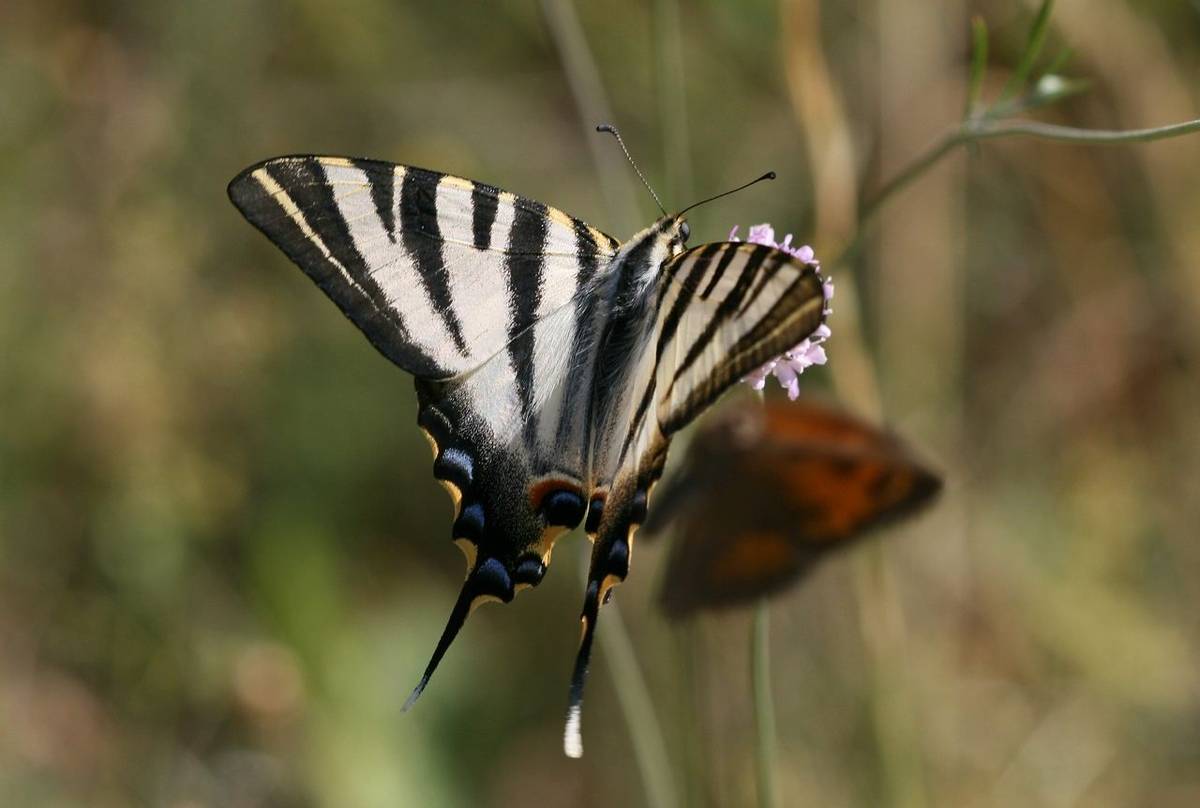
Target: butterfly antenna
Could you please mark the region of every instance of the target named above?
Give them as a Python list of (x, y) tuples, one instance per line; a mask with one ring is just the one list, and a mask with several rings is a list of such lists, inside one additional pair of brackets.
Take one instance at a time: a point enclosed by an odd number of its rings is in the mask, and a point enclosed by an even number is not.
[(581, 758), (583, 753), (581, 726), (581, 713), (583, 694), (599, 611), (599, 581), (591, 580), (588, 587), (581, 617), (582, 629), (581, 641), (574, 667), (569, 691), (567, 717), (564, 733), (564, 751), (567, 756), (573, 758)]
[(476, 593), (471, 581), (468, 579), (459, 595), (445, 628), (432, 656), (420, 681), (404, 704), (402, 710), (406, 712), (413, 706), (425, 688), (445, 653), (452, 643), (464, 624), (470, 612), (471, 603)]
[(609, 124), (601, 124), (596, 127), (596, 131), (610, 133), (615, 137), (630, 164), (649, 192), (665, 217), (667, 214), (660, 200), (635, 162), (627, 149), (619, 132), (615, 127)]
[(692, 204), (685, 208), (676, 215), (681, 215), (699, 206), (738, 192), (765, 180), (775, 180), (777, 175), (774, 171), (768, 171), (767, 173), (751, 181), (731, 190), (726, 191), (716, 195)]

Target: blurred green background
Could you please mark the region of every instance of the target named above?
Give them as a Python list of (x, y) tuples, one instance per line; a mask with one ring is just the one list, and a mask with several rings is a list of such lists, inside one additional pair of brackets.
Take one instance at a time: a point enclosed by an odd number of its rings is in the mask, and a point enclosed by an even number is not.
[[(670, 208), (775, 168), (781, 179), (695, 212), (694, 242), (723, 238), (732, 225), (769, 221), (830, 258), (854, 231), (857, 205), (961, 114), (971, 14), (985, 15), (993, 29), (990, 96), (1017, 60), (1033, 3), (902, 0), (694, 2), (533, 3), (60, 1), (0, 6), (0, 806), (600, 806), (645, 804), (642, 785), (601, 647), (589, 686), (582, 762), (560, 752), (566, 685), (578, 635), (582, 539), (564, 538), (548, 581), (510, 606), (477, 611), (414, 712), (398, 712), (431, 652), (462, 578), (461, 557), (448, 541), (450, 510), (415, 424), (413, 387), (225, 199), (225, 184), (240, 168), (271, 155), (310, 152), (371, 156), (451, 171), (551, 202), (622, 238), (653, 216), (612, 144), (588, 133), (604, 103)], [(784, 806), (1194, 806), (1200, 793), (1200, 138), (1101, 150), (1028, 141), (992, 142), (948, 161), (888, 205), (852, 265), (839, 267), (830, 366), (805, 379), (883, 417), (944, 470), (949, 488), (936, 510), (887, 539), (827, 562), (809, 582), (773, 603), (773, 665)], [(662, 548), (641, 543), (632, 577), (617, 595), (663, 727), (680, 805), (745, 805), (755, 799), (745, 613), (730, 613), (672, 627), (653, 608)], [(1062, 0), (1053, 19), (1048, 54), (1072, 48), (1067, 74), (1093, 79), (1093, 91), (1041, 116), (1081, 127), (1145, 127), (1196, 117), (1200, 99), (1200, 5), (1178, 0)], [(591, 58), (571, 35), (576, 12)]]

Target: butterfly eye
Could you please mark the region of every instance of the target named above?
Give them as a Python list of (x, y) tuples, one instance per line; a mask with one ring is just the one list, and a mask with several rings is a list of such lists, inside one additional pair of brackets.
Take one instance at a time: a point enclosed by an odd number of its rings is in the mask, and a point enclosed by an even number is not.
[(685, 221), (680, 223), (680, 235), (683, 241), (685, 242), (689, 239), (690, 235), (690, 225)]

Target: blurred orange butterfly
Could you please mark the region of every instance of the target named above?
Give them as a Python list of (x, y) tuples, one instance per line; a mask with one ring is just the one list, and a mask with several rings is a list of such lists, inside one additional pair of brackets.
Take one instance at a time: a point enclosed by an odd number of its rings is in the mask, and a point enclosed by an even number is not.
[(732, 407), (704, 424), (694, 437), (679, 473), (663, 484), (644, 532), (675, 534), (660, 601), (668, 615), (678, 618), (699, 610), (738, 605), (779, 590), (808, 571), (819, 558), (880, 525), (926, 506), (941, 488), (941, 479), (917, 461), (898, 439), (858, 419), (824, 405), (802, 400), (794, 403), (748, 403)]

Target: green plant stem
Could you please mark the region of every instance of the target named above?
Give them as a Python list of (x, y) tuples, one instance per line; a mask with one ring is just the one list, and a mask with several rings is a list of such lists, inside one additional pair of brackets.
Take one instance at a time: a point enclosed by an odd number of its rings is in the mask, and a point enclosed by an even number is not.
[(604, 631), (597, 631), (606, 664), (614, 683), (620, 707), (627, 726), (649, 805), (655, 808), (674, 808), (678, 803), (671, 767), (662, 732), (649, 691), (637, 661), (631, 638), (615, 601), (604, 606)]
[(836, 265), (844, 262), (855, 250), (869, 224), (887, 202), (957, 147), (977, 141), (1007, 137), (1031, 137), (1057, 142), (1084, 145), (1115, 145), (1150, 142), (1200, 132), (1200, 119), (1156, 128), (1129, 130), (1094, 130), (1023, 120), (992, 120), (985, 117), (965, 121), (944, 135), (885, 184), (872, 198), (861, 205), (859, 227), (851, 241), (832, 263)]
[(1049, 124), (1033, 121), (1016, 120), (1008, 121), (978, 121), (965, 123), (962, 132), (968, 141), (1013, 136), (1028, 136), (1053, 141), (1086, 145), (1116, 145), (1157, 141), (1200, 131), (1200, 119), (1154, 128), (1131, 130), (1095, 130)]
[(1044, 0), (1031, 27), (1020, 61), (1001, 92), (1000, 100), (1004, 101), (1017, 94), (1026, 85), (1044, 45), (1049, 29), (1049, 20), (1053, 10), (1053, 0)]
[(679, 0), (654, 0), (653, 13), (656, 62), (656, 93), (658, 97), (659, 125), (664, 147), (663, 151), (667, 182), (663, 191), (668, 207), (680, 208), (692, 199), (691, 151), (687, 115), (687, 85), (685, 79), (684, 48), (679, 20)]
[(761, 808), (775, 808), (776, 800), (775, 763), (776, 757), (775, 720), (770, 678), (769, 603), (764, 597), (758, 604), (754, 613), (751, 635), (750, 662), (756, 733), (756, 758), (758, 803)]
[(968, 142), (965, 131), (960, 128), (947, 134), (940, 139), (924, 153), (910, 163), (883, 186), (875, 196), (860, 207), (859, 227), (850, 245), (856, 243), (868, 225), (888, 201), (958, 146)]
[(711, 750), (711, 736), (703, 731), (705, 711), (700, 697), (702, 679), (696, 663), (698, 645), (700, 641), (698, 620), (676, 622), (672, 629), (678, 699), (676, 713), (676, 743), (681, 763), (683, 805), (696, 807), (713, 805), (711, 776), (707, 762), (714, 759)]
[[(541, 8), (551, 36), (560, 54), (564, 69), (604, 195), (614, 223), (635, 221), (631, 216), (637, 211), (636, 198), (619, 152), (595, 135), (594, 128), (597, 123), (612, 122), (613, 116), (598, 66), (588, 45), (584, 30), (571, 0), (541, 0)], [(667, 747), (648, 687), (638, 664), (629, 633), (614, 601), (605, 607), (604, 626), (596, 630), (607, 669), (612, 678), (644, 786), (648, 804), (657, 808), (673, 808), (678, 804)], [(583, 576), (587, 580), (587, 557), (585, 553)]]
[(621, 153), (605, 138), (597, 136), (594, 129), (597, 124), (614, 122), (614, 115), (606, 93), (598, 65), (589, 47), (583, 26), (571, 0), (540, 0), (543, 16), (551, 37), (561, 57), (563, 70), (583, 128), (582, 133), (597, 171), (597, 179), (611, 217), (611, 225), (630, 232), (640, 228), (642, 216), (639, 212), (641, 197), (633, 185)]
[(972, 21), (972, 55), (965, 108), (964, 119), (973, 117), (980, 108), (984, 81), (986, 72), (988, 53), (988, 33), (985, 20), (981, 17), (975, 17)]

